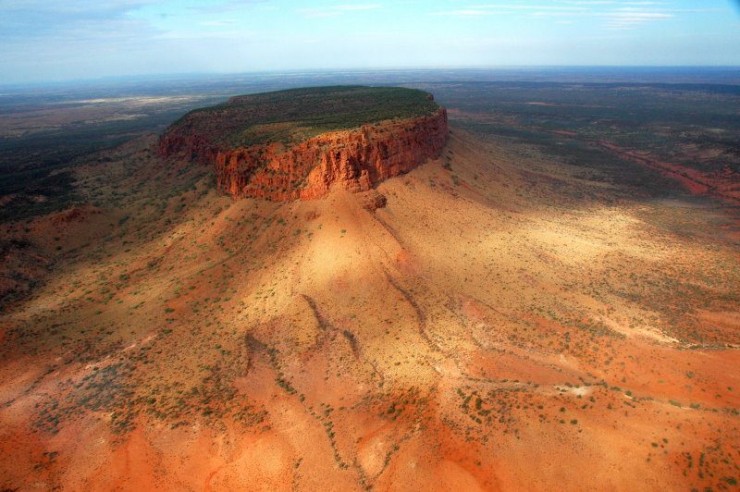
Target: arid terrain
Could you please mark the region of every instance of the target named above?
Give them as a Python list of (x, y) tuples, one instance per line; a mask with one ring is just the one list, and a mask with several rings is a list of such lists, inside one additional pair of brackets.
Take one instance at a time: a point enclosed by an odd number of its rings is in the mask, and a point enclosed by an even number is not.
[[(716, 104), (715, 130), (697, 120), (648, 120), (639, 129), (617, 120), (593, 124), (592, 94), (555, 116), (562, 94), (577, 102), (579, 95), (547, 86), (521, 89), (526, 97), (515, 105), (510, 87), (417, 83), (448, 108), (450, 133), (439, 157), (358, 193), (336, 186), (320, 199), (273, 201), (246, 196), (235, 199), (218, 188), (212, 165), (161, 155), (159, 133), (137, 135), (59, 167), (72, 191), (57, 207), (0, 222), (0, 490), (716, 490), (736, 490), (740, 474), (740, 281), (737, 129), (725, 104)], [(39, 194), (12, 190), (17, 208)], [(707, 102), (697, 96), (688, 114)], [(732, 109), (740, 95), (724, 94)], [(661, 169), (655, 162), (687, 167)]]

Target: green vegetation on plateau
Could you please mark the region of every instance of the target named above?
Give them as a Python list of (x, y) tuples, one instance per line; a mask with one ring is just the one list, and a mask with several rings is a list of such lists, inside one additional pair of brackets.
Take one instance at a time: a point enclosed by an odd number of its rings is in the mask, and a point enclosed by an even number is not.
[(353, 128), (392, 119), (406, 119), (434, 113), (439, 107), (428, 93), (420, 90), (394, 87), (334, 86), (296, 89), (235, 97), (223, 104), (190, 112), (173, 125), (174, 130), (186, 129), (207, 137), (210, 142), (227, 147), (237, 147), (277, 141), (285, 143), (301, 141), (325, 132)]

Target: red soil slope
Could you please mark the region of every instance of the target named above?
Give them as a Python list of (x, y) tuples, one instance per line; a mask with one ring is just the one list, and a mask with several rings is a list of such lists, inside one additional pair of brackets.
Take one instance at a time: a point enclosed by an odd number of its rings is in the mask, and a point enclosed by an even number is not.
[(80, 193), (98, 201), (98, 208), (4, 226), (0, 234), (49, 258), (55, 266), (29, 296), (5, 307), (0, 320), (0, 490), (309, 490), (545, 490), (735, 490), (739, 479), (740, 325), (737, 295), (740, 273), (736, 243), (725, 239), (721, 226), (736, 218), (734, 210), (682, 202), (610, 200), (616, 184), (584, 169), (511, 147), (506, 140), (485, 140), (454, 128), (441, 157), (364, 193), (348, 193), (339, 182), (323, 199), (274, 203), (257, 199), (233, 200), (212, 189), (204, 166), (158, 162), (144, 141), (116, 151), (105, 165), (92, 164), (79, 171)]

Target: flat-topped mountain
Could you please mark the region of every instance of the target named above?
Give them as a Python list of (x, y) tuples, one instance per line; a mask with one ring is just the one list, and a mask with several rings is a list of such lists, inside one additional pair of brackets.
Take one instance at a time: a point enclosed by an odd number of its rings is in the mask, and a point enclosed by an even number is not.
[(196, 159), (215, 166), (219, 189), (236, 197), (258, 197), (278, 201), (300, 198), (307, 199), (323, 196), (334, 185), (353, 191), (363, 191), (388, 178), (407, 172), (428, 159), (439, 157), (448, 135), (446, 110), (438, 105), (430, 94), (420, 90), (392, 87), (337, 86), (289, 90), (235, 97), (223, 104), (190, 112), (171, 126), (160, 139), (159, 150), (163, 156)]

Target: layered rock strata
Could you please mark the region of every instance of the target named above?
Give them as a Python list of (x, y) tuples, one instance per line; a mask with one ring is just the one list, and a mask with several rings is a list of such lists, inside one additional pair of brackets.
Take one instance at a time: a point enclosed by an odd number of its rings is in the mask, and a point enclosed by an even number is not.
[(384, 180), (407, 172), (428, 160), (439, 157), (446, 142), (448, 129), (446, 109), (441, 108), (432, 114), (403, 120), (390, 120), (364, 125), (354, 129), (328, 132), (295, 144), (268, 143), (222, 150), (205, 136), (177, 129), (164, 134), (159, 141), (159, 153), (165, 157), (178, 156), (202, 161), (215, 167), (219, 189), (235, 198), (244, 197), (262, 198), (277, 201), (318, 198), (326, 194), (332, 187), (337, 186), (352, 191), (366, 191)]

